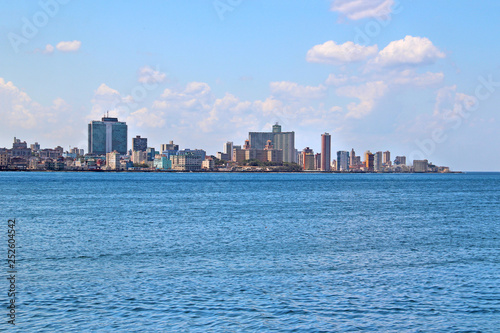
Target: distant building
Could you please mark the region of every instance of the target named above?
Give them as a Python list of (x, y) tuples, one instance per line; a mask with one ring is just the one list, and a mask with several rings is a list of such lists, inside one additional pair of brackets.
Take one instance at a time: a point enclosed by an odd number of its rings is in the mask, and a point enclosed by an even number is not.
[(147, 138), (141, 138), (141, 136), (136, 136), (136, 137), (132, 139), (132, 147), (133, 151), (146, 151), (147, 147)]
[(228, 161), (232, 160), (233, 148), (233, 142), (229, 142), (228, 140), (223, 146), (223, 154), (227, 155), (225, 157), (227, 158), (223, 159), (225, 158), (222, 159)]
[(333, 159), (335, 160), (332, 160), (331, 165), (331, 170), (333, 171), (337, 171), (337, 160)]
[(406, 156), (396, 156), (395, 161), (394, 159), (394, 164), (397, 165), (406, 165)]
[(383, 157), (383, 153), (380, 151), (379, 151), (375, 153), (374, 156), (373, 170), (377, 172), (380, 171), (382, 171)]
[(91, 121), (88, 126), (88, 148), (90, 154), (101, 155), (117, 150), (116, 151), (123, 155), (127, 154), (127, 134), (128, 128), (126, 122), (119, 122), (117, 118), (107, 117), (103, 117), (101, 121)]
[(30, 145), (30, 148), (32, 152), (38, 152), (41, 148), (39, 143), (38, 142), (34, 142), (36, 143)]
[(121, 169), (120, 156), (120, 154), (116, 151), (112, 151), (114, 152), (107, 153), (106, 156), (106, 160), (108, 168), (112, 170), (117, 170)]
[(5, 169), (8, 165), (9, 159), (9, 155), (7, 151), (5, 150), (0, 152), (0, 168)]
[(308, 147), (307, 147), (303, 149), (302, 154), (302, 164), (301, 164), (304, 170), (315, 170), (315, 156), (313, 150)]
[(165, 170), (173, 168), (172, 167), (172, 163), (170, 159), (166, 156), (162, 154), (159, 154), (155, 156), (154, 163), (154, 167), (157, 169)]
[(153, 161), (155, 158), (156, 153), (155, 148), (152, 147), (148, 147), (146, 150), (147, 157), (147, 161)]
[(426, 160), (413, 160), (413, 164), (414, 172), (419, 173), (424, 173), (428, 171), (428, 164), (429, 166), (428, 160), (424, 159)]
[(337, 171), (349, 171), (350, 161), (350, 159), (349, 152), (345, 151), (338, 151), (337, 154)]
[(203, 159), (204, 161), (204, 155), (202, 158), (202, 154), (198, 154), (193, 151), (179, 151), (179, 154), (170, 156), (170, 159), (172, 163), (172, 169), (179, 171), (197, 171), (201, 170)]
[(15, 137), (14, 138), (13, 146), (10, 152), (10, 156), (13, 157), (23, 157), (25, 158), (30, 157), (32, 152), (30, 148), (27, 147), (27, 145), (26, 141), (21, 142), (20, 140)]
[(314, 165), (314, 170), (320, 170), (321, 168), (321, 153), (317, 153), (315, 154)]
[(283, 151), (283, 162), (295, 162), (295, 139), (294, 132), (281, 132), (281, 125), (277, 124), (273, 125), (272, 132), (249, 132), (249, 140), (251, 148), (263, 150), (269, 139), (275, 149)]
[(355, 166), (356, 164), (356, 155), (354, 149), (352, 148), (350, 153), (349, 164), (351, 166)]
[(22, 157), (18, 156), (14, 156), (16, 157), (11, 157), (9, 161), (9, 167), (15, 169), (19, 170), (23, 170), (27, 169), (29, 163), (27, 158)]
[(320, 167), (321, 171), (330, 171), (331, 149), (331, 136), (329, 133), (325, 133), (321, 135), (321, 163)]
[[(232, 160), (232, 152), (231, 155), (221, 152), (217, 152), (216, 154), (216, 158), (220, 160), (228, 161)], [(231, 159), (228, 158), (231, 156)]]
[(213, 169), (215, 165), (214, 161), (212, 157), (205, 157), (207, 158), (203, 161), (202, 162), (202, 169), (208, 170), (212, 170)]
[(237, 147), (233, 149), (233, 161), (240, 164), (247, 160), (258, 160), (262, 162), (268, 162), (283, 163), (283, 150), (274, 149), (271, 140), (268, 140), (266, 144), (263, 149), (258, 149), (251, 147), (249, 139), (247, 139), (244, 144), (243, 149)]
[(374, 169), (374, 153), (373, 155), (370, 151), (366, 151), (365, 154), (365, 169), (368, 171), (373, 171)]
[(391, 166), (391, 162), (390, 151), (387, 151), (383, 152), (383, 158), (382, 162), (384, 166)]
[(145, 151), (133, 151), (132, 154), (131, 159), (134, 164), (143, 164), (147, 162), (148, 160), (147, 152)]
[(62, 147), (59, 146), (53, 149), (43, 149), (39, 151), (39, 157), (42, 159), (56, 159), (62, 156), (64, 151)]
[(162, 144), (161, 147), (161, 151), (162, 153), (166, 151), (179, 151), (179, 145), (173, 143), (175, 142), (171, 141), (170, 140), (169, 144)]
[(71, 148), (69, 152), (74, 155), (77, 156), (83, 156), (84, 154), (84, 149), (80, 149), (77, 147), (73, 147), (75, 148)]

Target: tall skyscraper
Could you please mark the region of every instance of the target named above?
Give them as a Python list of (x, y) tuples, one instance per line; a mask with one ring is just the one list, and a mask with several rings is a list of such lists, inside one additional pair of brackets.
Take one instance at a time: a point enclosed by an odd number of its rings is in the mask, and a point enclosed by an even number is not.
[(323, 171), (330, 171), (331, 155), (331, 136), (329, 133), (325, 133), (321, 135), (321, 163), (320, 170)]
[(303, 149), (302, 154), (302, 161), (300, 161), (304, 164), (302, 165), (304, 170), (315, 170), (315, 156), (313, 150), (308, 147), (307, 147)]
[(233, 142), (229, 142), (228, 140), (223, 146), (223, 154), (226, 154), (226, 156), (225, 160), (227, 160), (231, 161), (233, 158), (232, 159), (233, 149)]
[(136, 137), (132, 139), (132, 146), (133, 151), (146, 151), (147, 147), (147, 138), (141, 138), (141, 136), (136, 136)]
[(295, 162), (295, 140), (294, 132), (281, 132), (281, 126), (278, 124), (274, 124), (271, 132), (249, 132), (249, 142), (251, 147), (257, 149), (264, 149), (266, 144), (268, 140), (271, 140), (274, 149), (279, 149), (283, 150), (283, 162)]
[(337, 154), (337, 171), (349, 171), (350, 159), (349, 152), (345, 151), (338, 151)]
[(365, 167), (367, 171), (373, 171), (374, 169), (374, 153), (373, 155), (370, 151), (366, 151), (365, 154)]
[(351, 166), (355, 166), (357, 165), (356, 160), (356, 155), (354, 149), (352, 148), (351, 150), (349, 164)]
[(374, 171), (381, 171), (382, 169), (383, 153), (380, 151), (379, 151), (375, 153), (374, 158), (374, 163), (373, 168), (374, 166)]
[(119, 122), (117, 118), (107, 117), (103, 117), (101, 121), (91, 121), (88, 126), (88, 147), (89, 153), (101, 155), (114, 151), (116, 151), (121, 154), (127, 154), (127, 134), (128, 128), (126, 122)]
[(383, 164), (390, 167), (391, 163), (390, 151), (385, 151), (383, 154)]

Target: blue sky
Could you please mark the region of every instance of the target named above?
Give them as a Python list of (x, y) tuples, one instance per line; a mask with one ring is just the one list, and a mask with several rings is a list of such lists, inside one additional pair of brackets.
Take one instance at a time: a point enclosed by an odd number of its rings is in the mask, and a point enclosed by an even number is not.
[(129, 124), (129, 140), (136, 135), (146, 136), (154, 148), (173, 139), (184, 148), (203, 148), (211, 155), (221, 150), (225, 140), (242, 144), (249, 131), (269, 130), (276, 120), (287, 130), (296, 131), (296, 149), (308, 146), (319, 152), (321, 133), (332, 133), (332, 150), (385, 151), (418, 159), (425, 158), (439, 165), (448, 165), (455, 170), (499, 170), (498, 138), (500, 93), (499, 22), (500, 3), (496, 1), (469, 2), (370, 0), (272, 1), (268, 0), (130, 1), (78, 1), (74, 0), (16, 1), (1, 0), (0, 8), (0, 146), (10, 147), (14, 135), (30, 143), (37, 141), (44, 147), (86, 147), (88, 121), (99, 118), (107, 110)]

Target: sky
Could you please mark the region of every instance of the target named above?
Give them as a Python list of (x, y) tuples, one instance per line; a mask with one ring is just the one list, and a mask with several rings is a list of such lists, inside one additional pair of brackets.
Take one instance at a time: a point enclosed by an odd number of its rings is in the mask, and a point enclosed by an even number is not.
[(87, 148), (87, 123), (99, 119), (106, 113), (128, 123), (129, 148), (136, 134), (148, 138), (148, 146), (158, 148), (172, 140), (183, 148), (204, 149), (210, 154), (216, 154), (227, 140), (242, 145), (249, 131), (270, 131), (273, 124), (279, 121), (284, 131), (295, 131), (297, 149), (308, 147), (319, 153), (321, 133), (332, 134), (332, 152), (354, 149), (359, 156), (366, 151), (391, 151), (391, 156), (406, 155), (408, 160), (421, 159), (463, 171), (500, 171), (498, 106), (500, 102), (500, 2), (491, 0), (480, 1), (314, 0), (170, 0), (154, 1), (0, 0), (0, 147), (11, 147), (14, 137), (49, 148), (57, 146)]

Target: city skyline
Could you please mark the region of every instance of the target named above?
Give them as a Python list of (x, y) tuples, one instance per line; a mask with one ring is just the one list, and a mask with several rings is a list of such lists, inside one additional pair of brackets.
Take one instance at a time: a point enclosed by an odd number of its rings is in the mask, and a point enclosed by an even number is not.
[[(148, 145), (157, 148), (171, 140), (184, 147), (199, 148), (215, 154), (227, 140), (242, 145), (248, 133), (266, 131), (276, 122), (294, 133), (295, 147), (300, 150), (308, 146), (316, 152), (321, 152), (320, 133), (330, 133), (332, 156), (338, 151), (390, 151), (395, 155), (406, 155), (408, 160), (425, 159), (463, 171), (496, 171), (500, 163), (495, 136), (498, 127), (497, 110), (500, 103), (500, 67), (496, 56), (499, 47), (493, 32), (500, 24), (495, 17), (500, 5), (496, 2), (442, 4), (429, 1), (363, 1), (363, 5), (347, 6), (345, 1), (300, 2), (220, 1), (224, 6), (214, 6), (214, 2), (195, 1), (190, 3), (156, 1), (145, 4), (102, 3), (47, 0), (40, 2), (0, 3), (2, 64), (0, 71), (0, 147), (9, 146), (14, 136), (47, 147), (78, 147), (89, 151), (86, 125), (106, 113), (126, 122), (129, 126), (127, 142), (137, 135), (148, 138)], [(465, 158), (470, 150), (475, 152), (477, 159)], [(420, 24), (424, 15), (429, 24)], [(491, 162), (478, 164), (477, 160)]]

